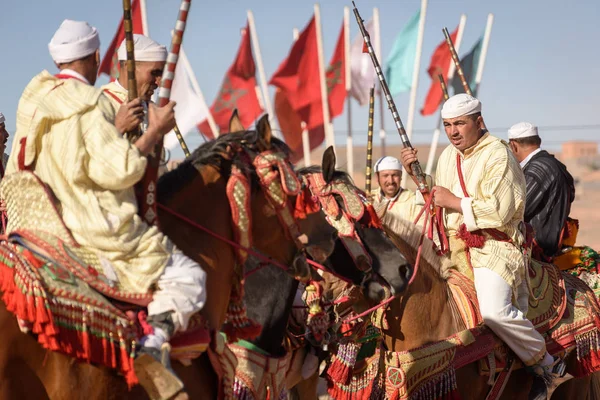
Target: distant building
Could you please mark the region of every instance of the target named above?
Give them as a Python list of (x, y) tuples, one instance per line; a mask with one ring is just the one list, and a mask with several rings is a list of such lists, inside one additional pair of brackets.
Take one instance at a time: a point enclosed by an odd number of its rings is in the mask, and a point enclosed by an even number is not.
[(598, 143), (589, 141), (569, 141), (562, 144), (562, 158), (565, 160), (586, 158), (588, 161), (592, 161), (596, 159), (598, 155)]

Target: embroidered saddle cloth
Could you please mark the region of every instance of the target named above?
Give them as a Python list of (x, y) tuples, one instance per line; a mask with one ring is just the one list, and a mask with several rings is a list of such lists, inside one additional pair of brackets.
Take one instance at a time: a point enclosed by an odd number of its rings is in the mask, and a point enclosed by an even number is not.
[[(0, 290), (7, 307), (18, 319), (23, 328), (30, 328), (37, 336), (39, 343), (47, 349), (60, 351), (83, 361), (92, 362), (118, 369), (131, 384), (136, 382), (133, 364), (136, 342), (143, 334), (137, 311), (151, 302), (152, 294), (137, 294), (124, 292), (115, 281), (109, 278), (97, 256), (77, 244), (60, 217), (60, 205), (46, 185), (31, 172), (23, 171), (5, 177), (0, 184), (0, 191), (7, 204), (9, 236), (0, 243)], [(180, 333), (171, 339), (172, 357), (185, 361), (196, 357), (206, 350), (210, 340), (205, 321), (198, 315), (192, 318), (188, 331)]]

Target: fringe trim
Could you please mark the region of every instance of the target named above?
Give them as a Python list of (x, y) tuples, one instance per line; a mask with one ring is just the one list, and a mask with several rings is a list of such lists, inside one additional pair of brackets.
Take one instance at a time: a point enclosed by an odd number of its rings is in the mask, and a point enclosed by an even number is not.
[(573, 371), (568, 371), (576, 378), (583, 377), (600, 370), (600, 333), (597, 329), (593, 329), (585, 333), (579, 335), (575, 335), (577, 362), (576, 365), (573, 369)]
[[(128, 343), (124, 337), (124, 331), (122, 327), (118, 328), (116, 338), (113, 332), (102, 332), (100, 337), (96, 334), (91, 333), (87, 318), (87, 307), (74, 301), (69, 305), (51, 306), (46, 291), (33, 276), (27, 277), (18, 274), (15, 267), (20, 265), (25, 275), (31, 267), (21, 263), (16, 252), (11, 252), (11, 261), (1, 256), (0, 265), (0, 289), (3, 293), (2, 299), (5, 303), (8, 311), (15, 315), (15, 317), (32, 325), (32, 330), (41, 346), (48, 350), (61, 352), (72, 357), (91, 363), (98, 363), (118, 370), (124, 377), (130, 389), (139, 382), (133, 368), (135, 341)], [(58, 307), (69, 308), (62, 311)], [(40, 268), (36, 263), (33, 268)], [(95, 319), (102, 318), (96, 314)], [(82, 315), (82, 320), (77, 319)]]

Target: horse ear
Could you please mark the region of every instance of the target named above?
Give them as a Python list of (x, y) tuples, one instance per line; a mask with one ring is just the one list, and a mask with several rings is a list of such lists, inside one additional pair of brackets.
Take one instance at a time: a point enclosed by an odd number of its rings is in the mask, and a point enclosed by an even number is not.
[(238, 132), (245, 131), (245, 129), (241, 122), (237, 109), (236, 110), (235, 108), (229, 121), (229, 132)]
[(270, 149), (271, 147), (272, 130), (269, 121), (268, 114), (266, 114), (258, 120), (256, 124), (256, 129), (260, 143), (264, 148), (261, 150), (264, 151)]
[(333, 146), (329, 146), (326, 150), (323, 155), (322, 162), (322, 171), (323, 177), (327, 184), (332, 182), (335, 171), (336, 158), (335, 153)]

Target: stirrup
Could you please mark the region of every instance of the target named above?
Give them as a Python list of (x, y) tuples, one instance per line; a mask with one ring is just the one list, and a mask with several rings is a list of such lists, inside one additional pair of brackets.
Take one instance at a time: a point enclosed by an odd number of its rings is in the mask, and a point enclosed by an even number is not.
[(184, 390), (184, 385), (174, 372), (171, 366), (170, 357), (170, 344), (164, 343), (160, 350), (153, 347), (141, 347), (134, 362), (134, 367), (140, 384), (146, 391), (151, 400), (165, 400), (170, 399)]
[(529, 368), (529, 370), (534, 376), (532, 386), (528, 398), (530, 400), (545, 400), (550, 399), (556, 388), (565, 382), (573, 378), (573, 376), (566, 373), (566, 365), (563, 360), (557, 357), (554, 362), (554, 363), (547, 367), (543, 367), (538, 364)]

